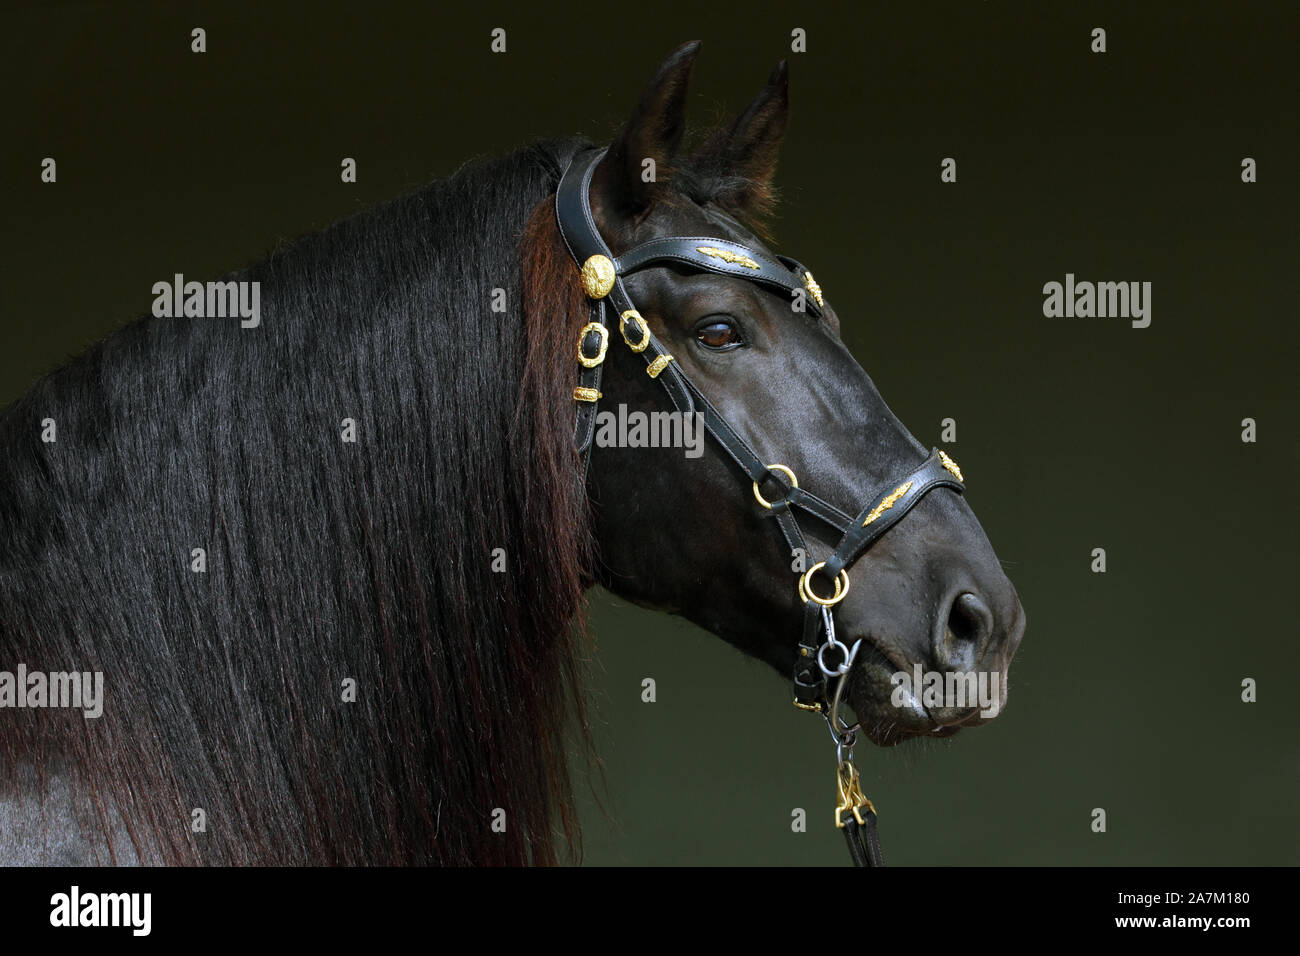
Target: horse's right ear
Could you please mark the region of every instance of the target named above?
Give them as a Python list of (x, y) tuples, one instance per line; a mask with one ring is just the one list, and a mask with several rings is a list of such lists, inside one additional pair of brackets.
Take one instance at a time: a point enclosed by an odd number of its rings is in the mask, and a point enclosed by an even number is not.
[(667, 58), (643, 93), (634, 112), (593, 174), (592, 201), (599, 210), (620, 218), (635, 217), (647, 211), (653, 201), (658, 182), (667, 180), (670, 167), (684, 134), (686, 96), (690, 72), (700, 47), (699, 41), (691, 41), (678, 48)]

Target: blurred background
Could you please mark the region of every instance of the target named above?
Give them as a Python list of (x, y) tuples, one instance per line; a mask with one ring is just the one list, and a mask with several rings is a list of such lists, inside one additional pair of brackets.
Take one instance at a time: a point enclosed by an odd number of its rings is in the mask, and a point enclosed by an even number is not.
[[(968, 476), (970, 501), (1020, 592), (1030, 626), (1012, 670), (1010, 705), (995, 723), (952, 739), (857, 752), (865, 789), (880, 810), (885, 856), (892, 864), (1297, 864), (1300, 859), (1296, 598), (1296, 296), (1300, 162), (1295, 4), (969, 3), (907, 7), (657, 2), (620, 15), (598, 7), (367, 4), (59, 3), (7, 14), (0, 44), (9, 116), (0, 167), (4, 265), (0, 405), (20, 395), (37, 375), (149, 308), (149, 286), (161, 276), (213, 277), (262, 257), (278, 243), (538, 137), (577, 133), (607, 142), (666, 53), (688, 38), (704, 40), (690, 103), (696, 123), (724, 122), (744, 108), (780, 58), (791, 60), (792, 118), (779, 175), (778, 247), (809, 263), (844, 319), (843, 336), (898, 415), (925, 445), (946, 444)], [(844, 864), (848, 858), (832, 822), (834, 761), (823, 723), (791, 707), (786, 679), (684, 622), (593, 593), (600, 770), (581, 784), (588, 864)], [(1121, 319), (1044, 319), (1042, 285), (1077, 279), (1152, 282), (1152, 326), (1138, 331)], [(39, 183), (43, 157), (58, 159), (58, 186)], [(359, 182), (339, 183), (341, 157), (358, 159)], [(207, 54), (190, 53), (190, 29), (207, 29)], [(1242, 678), (1259, 681), (1258, 703), (1240, 702)], [(957, 159), (957, 184), (939, 182), (944, 157)], [(1241, 183), (1242, 158), (1258, 161), (1258, 183)], [(1089, 571), (1094, 547), (1107, 549), (1108, 573)], [(489, 52), (494, 27), (507, 30), (507, 53)], [(1107, 809), (1108, 833), (1090, 831), (1094, 807)], [(940, 421), (957, 419), (957, 442), (940, 442)], [(1240, 441), (1244, 417), (1258, 421), (1258, 443)], [(808, 833), (790, 832), (794, 808), (808, 811)], [(1090, 53), (1094, 27), (1107, 30), (1107, 53)], [(790, 53), (792, 29), (807, 31), (807, 53)], [(656, 679), (658, 702), (640, 702), (644, 677)]]

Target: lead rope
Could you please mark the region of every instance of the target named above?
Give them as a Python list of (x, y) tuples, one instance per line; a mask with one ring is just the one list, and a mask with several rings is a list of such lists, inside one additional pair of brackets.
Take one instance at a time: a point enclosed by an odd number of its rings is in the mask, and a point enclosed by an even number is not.
[[(835, 826), (843, 831), (852, 861), (858, 867), (884, 867), (877, 826), (877, 814), (873, 803), (861, 790), (859, 773), (852, 761), (858, 725), (846, 726), (839, 716), (841, 696), (862, 642), (860, 638), (847, 653), (838, 673), (838, 681), (829, 712), (825, 715), (837, 752), (837, 766), (836, 779), (839, 799), (835, 811)], [(843, 647), (835, 638), (831, 622), (827, 643)]]

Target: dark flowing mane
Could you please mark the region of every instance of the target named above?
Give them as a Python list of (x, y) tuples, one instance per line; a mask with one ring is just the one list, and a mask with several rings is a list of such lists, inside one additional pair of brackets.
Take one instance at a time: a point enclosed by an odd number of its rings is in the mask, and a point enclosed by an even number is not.
[[(261, 326), (243, 330), (236, 319), (146, 317), (41, 380), (0, 418), (0, 662), (35, 670), (104, 672), (105, 714), (89, 721), (77, 710), (9, 710), (0, 721), (0, 795), (74, 779), (72, 809), (104, 862), (247, 864), (549, 863), (579, 850), (563, 741), (586, 732), (580, 693), (584, 641), (575, 625), (591, 562), (581, 468), (572, 448), (572, 344), (584, 310), (547, 201), (577, 141), (554, 141), (468, 166), (451, 177), (287, 245), (233, 278), (261, 282)], [(39, 439), (46, 418), (57, 423), (57, 443)], [(356, 443), (340, 440), (345, 417), (356, 421)], [(206, 550), (206, 573), (190, 570), (195, 548)], [(206, 812), (206, 832), (191, 832), (194, 809)], [(356, 681), (356, 703), (340, 700), (346, 679)], [(497, 808), (505, 812), (504, 833), (491, 828)], [(505, 571), (493, 570), (497, 548), (504, 550)], [(492, 311), (498, 288), (508, 309)]]

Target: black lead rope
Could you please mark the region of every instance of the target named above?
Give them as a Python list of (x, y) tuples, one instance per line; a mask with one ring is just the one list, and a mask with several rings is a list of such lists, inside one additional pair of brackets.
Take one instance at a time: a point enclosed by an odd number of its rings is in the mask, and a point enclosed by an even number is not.
[(876, 815), (873, 809), (866, 809), (863, 813), (865, 820), (861, 825), (855, 820), (850, 820), (842, 827), (854, 867), (881, 867), (885, 865), (881, 851), (876, 823)]
[[(932, 490), (944, 486), (960, 494), (965, 488), (959, 467), (938, 448), (914, 471), (876, 491), (865, 508), (854, 518), (799, 485), (794, 472), (783, 464), (764, 464), (688, 377), (633, 306), (621, 278), (642, 268), (684, 264), (700, 270), (743, 278), (802, 301), (807, 311), (821, 318), (824, 302), (822, 291), (810, 272), (793, 258), (776, 256), (716, 237), (667, 237), (650, 240), (615, 258), (597, 229), (589, 202), (590, 181), (604, 150), (590, 149), (575, 157), (561, 178), (556, 194), (556, 215), (562, 238), (579, 268), (583, 289), (591, 304), (590, 322), (580, 331), (576, 349), (580, 372), (574, 395), (577, 406), (574, 443), (583, 459), (584, 483), (590, 462), (603, 368), (613, 325), (631, 351), (644, 357), (649, 377), (661, 383), (678, 413), (701, 413), (706, 429), (751, 482), (754, 497), (771, 515), (792, 552), (811, 554), (794, 513), (796, 508), (837, 531), (842, 537), (830, 556), (799, 574), (796, 590), (805, 612), (793, 675), (795, 706), (824, 715), (838, 749), (836, 824), (844, 833), (854, 866), (883, 867), (874, 806), (861, 791), (858, 772), (851, 761), (858, 728), (843, 723), (838, 714), (841, 693), (859, 645), (849, 648), (835, 637), (833, 609), (849, 592), (848, 568)], [(780, 485), (783, 496), (769, 501), (763, 497), (762, 486)], [(813, 583), (819, 575), (834, 588), (828, 597), (817, 591)]]

